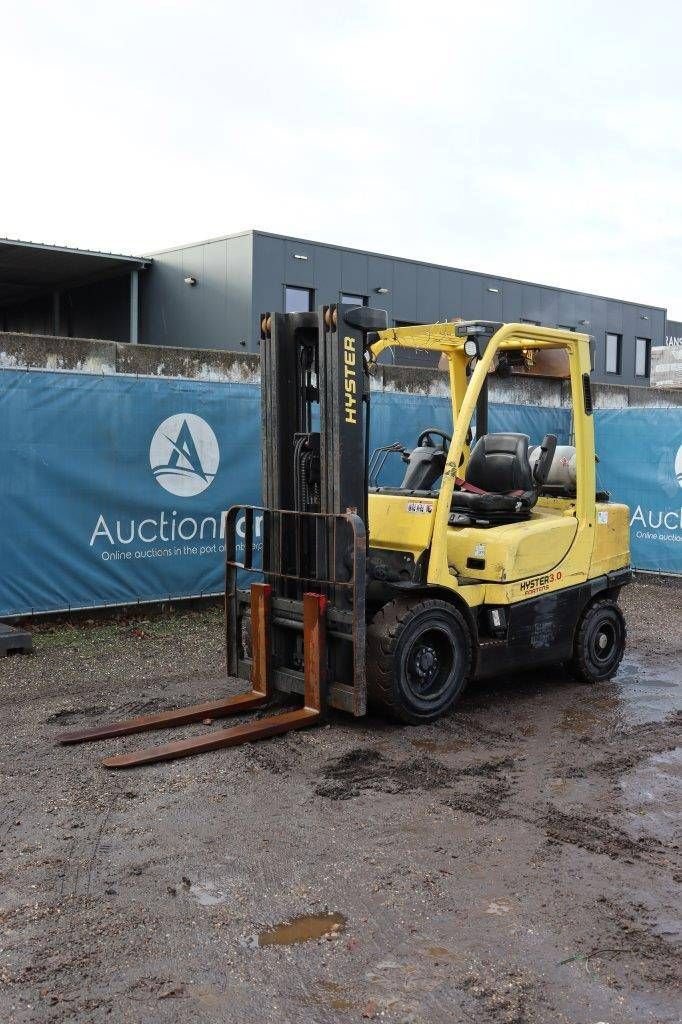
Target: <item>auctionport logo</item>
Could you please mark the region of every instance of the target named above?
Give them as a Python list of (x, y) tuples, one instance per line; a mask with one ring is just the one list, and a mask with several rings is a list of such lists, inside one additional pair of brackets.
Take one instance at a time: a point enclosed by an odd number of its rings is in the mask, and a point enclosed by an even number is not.
[[(649, 540), (671, 542), (682, 544), (682, 508), (652, 509), (638, 504), (635, 508), (630, 521), (630, 527), (636, 531), (634, 535), (638, 540)], [(672, 462), (677, 483), (682, 489), (682, 445), (680, 445), (673, 461), (671, 452), (666, 453), (666, 459), (667, 465), (664, 471), (667, 477)], [(674, 485), (668, 484), (666, 488), (668, 495), (674, 494)], [(669, 457), (671, 461), (667, 463)]]
[(210, 486), (218, 470), (220, 455), (217, 438), (209, 424), (199, 416), (189, 413), (179, 413), (168, 418), (159, 425), (151, 441), (149, 455), (150, 466), (157, 481), (168, 492), (181, 497), (192, 497), (201, 493)]

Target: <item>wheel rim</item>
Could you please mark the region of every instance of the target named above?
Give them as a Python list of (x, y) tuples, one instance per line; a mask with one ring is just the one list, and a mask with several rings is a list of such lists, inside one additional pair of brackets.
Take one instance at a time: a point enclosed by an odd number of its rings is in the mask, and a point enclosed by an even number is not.
[(413, 637), (405, 653), (405, 680), (412, 694), (420, 701), (436, 701), (447, 688), (457, 663), (457, 656), (450, 638), (446, 631), (433, 627), (426, 627)]
[(590, 654), (596, 665), (603, 667), (608, 666), (617, 656), (620, 646), (620, 629), (617, 620), (610, 617), (599, 620), (595, 625), (592, 632), (590, 646)]

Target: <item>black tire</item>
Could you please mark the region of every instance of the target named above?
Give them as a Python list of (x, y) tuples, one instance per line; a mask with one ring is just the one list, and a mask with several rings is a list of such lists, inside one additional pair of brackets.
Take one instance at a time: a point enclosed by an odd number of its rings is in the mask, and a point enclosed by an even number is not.
[(472, 660), (472, 641), (469, 628), (462, 614), (449, 603), (437, 599), (415, 600), (400, 598), (388, 603), (379, 610), (370, 623), (367, 632), (367, 671), (369, 703), (382, 713), (408, 724), (420, 724), (435, 720), (452, 707), (463, 690), (469, 677)]
[(587, 683), (594, 683), (610, 679), (615, 675), (624, 655), (626, 640), (626, 623), (621, 610), (615, 600), (604, 598), (592, 602), (583, 613), (577, 628), (574, 641), (573, 656), (568, 665), (569, 670), (580, 681)]

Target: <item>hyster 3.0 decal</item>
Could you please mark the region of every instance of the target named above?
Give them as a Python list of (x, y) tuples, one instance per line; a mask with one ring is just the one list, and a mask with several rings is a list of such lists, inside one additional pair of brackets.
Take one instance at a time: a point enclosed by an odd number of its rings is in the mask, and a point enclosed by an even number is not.
[(553, 583), (560, 581), (563, 573), (559, 570), (548, 574), (522, 581), (520, 584), (520, 589), (523, 596), (529, 596), (548, 591)]

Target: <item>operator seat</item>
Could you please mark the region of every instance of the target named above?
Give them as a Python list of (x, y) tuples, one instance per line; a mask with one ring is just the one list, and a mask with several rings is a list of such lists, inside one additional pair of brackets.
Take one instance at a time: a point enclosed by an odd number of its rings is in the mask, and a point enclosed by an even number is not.
[(425, 444), (414, 448), (406, 458), (407, 466), (401, 485), (401, 489), (413, 491), (420, 490), (430, 490), (443, 474), (447, 457), (447, 451), (443, 448)]
[(457, 480), (451, 503), (451, 512), (500, 521), (527, 517), (535, 504), (552, 462), (557, 440), (555, 435), (546, 435), (541, 444), (541, 453), (531, 469), (528, 452), (529, 436), (517, 433), (485, 434), (477, 440), (471, 452), (464, 480)]

